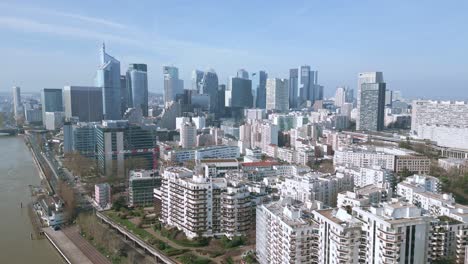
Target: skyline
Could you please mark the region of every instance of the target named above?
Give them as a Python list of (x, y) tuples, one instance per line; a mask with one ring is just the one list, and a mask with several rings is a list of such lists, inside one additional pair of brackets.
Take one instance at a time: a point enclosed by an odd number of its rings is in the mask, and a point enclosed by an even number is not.
[[(151, 3), (137, 6), (125, 1), (116, 3), (108, 1), (96, 3), (88, 0), (70, 4), (57, 1), (46, 1), (40, 6), (32, 1), (25, 1), (20, 4), (10, 1), (1, 1), (0, 6), (0, 34), (10, 41), (0, 43), (1, 56), (4, 60), (0, 82), (0, 92), (9, 92), (12, 86), (20, 86), (24, 92), (39, 92), (41, 88), (51, 87), (62, 88), (67, 85), (92, 85), (99, 62), (99, 50), (101, 43), (105, 42), (109, 53), (121, 62), (121, 72), (125, 72), (129, 63), (144, 63), (148, 65), (149, 91), (162, 93), (163, 81), (162, 65), (172, 65), (178, 67), (186, 88), (189, 88), (191, 72), (195, 69), (205, 70), (212, 67), (217, 72), (220, 84), (226, 84), (229, 76), (234, 76), (239, 68), (244, 68), (250, 72), (264, 70), (273, 78), (288, 78), (290, 68), (308, 65), (319, 72), (319, 84), (324, 85), (326, 97), (332, 96), (339, 85), (346, 85), (356, 90), (358, 72), (375, 71), (384, 71), (388, 90), (401, 90), (405, 98), (467, 99), (465, 90), (468, 85), (468, 54), (464, 51), (468, 41), (468, 34), (463, 27), (468, 21), (463, 11), (468, 7), (468, 3), (457, 1), (447, 4), (422, 2), (374, 3), (363, 1), (356, 3), (313, 3), (300, 1), (263, 5), (259, 2), (231, 3), (220, 3), (209, 1), (193, 3), (184, 1)], [(267, 20), (272, 17), (281, 17), (281, 20)], [(99, 10), (107, 10), (101, 18)], [(309, 30), (304, 34), (304, 24)], [(193, 13), (195, 3), (197, 14)], [(228, 10), (242, 10), (236, 13)], [(440, 16), (445, 13), (451, 16)]]

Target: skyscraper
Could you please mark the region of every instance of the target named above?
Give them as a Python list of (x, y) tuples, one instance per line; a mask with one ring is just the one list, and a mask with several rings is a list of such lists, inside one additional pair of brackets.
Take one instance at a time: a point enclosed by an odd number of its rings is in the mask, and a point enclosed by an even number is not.
[(21, 115), (21, 110), (22, 106), (21, 101), (21, 91), (20, 87), (15, 86), (14, 88), (13, 86), (13, 112), (14, 116), (16, 119), (20, 117)]
[(204, 72), (199, 70), (194, 70), (193, 69), (191, 78), (192, 82), (192, 86), (191, 89), (197, 91), (195, 92), (199, 93), (201, 89), (200, 85), (203, 77), (204, 76)]
[(300, 95), (301, 101), (298, 103), (301, 104), (308, 100), (313, 104), (320, 96), (320, 88), (318, 85), (318, 72), (316, 71), (311, 71), (311, 70), (310, 66), (306, 65), (300, 67)]
[(287, 111), (289, 108), (288, 80), (286, 79), (272, 78), (268, 78), (266, 87), (267, 93), (267, 100), (266, 109), (269, 110)]
[(290, 69), (289, 74), (289, 104), (290, 108), (297, 108), (298, 106), (298, 81), (299, 73), (297, 68), (293, 69)]
[(148, 87), (147, 68), (147, 64), (130, 64), (126, 74), (127, 88), (130, 93), (130, 107), (137, 108), (141, 109), (143, 116), (148, 116)]
[[(361, 85), (365, 83), (383, 83), (383, 73), (381, 72), (364, 72), (358, 74), (358, 78), (357, 105), (358, 112), (360, 111), (361, 99)], [(360, 125), (360, 115), (359, 112), (356, 121), (356, 128), (359, 129)]]
[(165, 103), (167, 104), (172, 101), (176, 101), (176, 96), (180, 94), (183, 94), (183, 80), (179, 80), (179, 72), (177, 67), (171, 66), (163, 66), (164, 82), (164, 95)]
[(45, 119), (45, 113), (48, 112), (62, 112), (64, 111), (63, 100), (62, 89), (54, 88), (44, 88), (41, 92), (42, 113), (43, 119), (44, 121)]
[(346, 87), (338, 87), (335, 93), (335, 103), (334, 103), (336, 107), (341, 107), (346, 101)]
[(385, 94), (386, 84), (382, 82), (378, 83), (361, 83), (361, 90), (359, 95), (360, 105), (358, 108), (358, 117), (359, 123), (357, 123), (356, 129), (359, 130), (378, 131), (383, 130), (384, 126)]
[(121, 108), (121, 115), (123, 116), (125, 112), (130, 106), (131, 90), (130, 92), (127, 86), (127, 79), (126, 75), (121, 75), (120, 78), (120, 84)]
[(237, 73), (237, 77), (240, 78), (245, 79), (249, 79), (249, 75), (247, 71), (244, 69), (239, 69)]
[(195, 125), (192, 121), (188, 121), (183, 123), (180, 130), (180, 146), (183, 148), (192, 148), (196, 146), (196, 143), (197, 129)]
[(120, 62), (105, 52), (105, 46), (103, 43), (101, 50), (101, 64), (97, 72), (96, 82), (96, 86), (102, 87), (103, 110), (104, 118), (110, 120), (116, 120), (121, 119), (121, 104), (120, 87), (121, 83), (120, 66)]
[(266, 105), (266, 87), (267, 73), (264, 71), (258, 71), (260, 72), (256, 72), (252, 73), (252, 89), (255, 96), (255, 106), (256, 108), (265, 109)]
[(252, 108), (253, 106), (252, 85), (252, 81), (248, 79), (236, 77), (230, 77), (226, 91), (225, 102), (227, 107), (236, 108)]
[(80, 122), (98, 122), (103, 120), (103, 98), (102, 100), (103, 92), (101, 87), (70, 86), (65, 86), (63, 90), (63, 98), (66, 118), (77, 117)]
[(216, 73), (213, 69), (211, 69), (205, 72), (204, 73), (202, 79), (200, 83), (200, 89), (199, 93), (201, 94), (208, 95), (210, 103), (209, 102), (210, 107), (209, 108), (210, 112), (217, 112), (218, 110), (218, 77)]

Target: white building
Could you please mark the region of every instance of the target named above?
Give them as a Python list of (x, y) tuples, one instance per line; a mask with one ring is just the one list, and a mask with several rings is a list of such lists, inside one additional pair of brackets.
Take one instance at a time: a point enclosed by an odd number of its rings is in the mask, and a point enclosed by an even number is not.
[(45, 115), (45, 121), (44, 119), (45, 128), (48, 130), (56, 130), (62, 128), (64, 122), (65, 114), (64, 112), (46, 112)]
[(438, 146), (463, 149), (468, 149), (468, 102), (464, 101), (442, 101), (416, 100), (412, 104), (412, 112), (411, 131), (417, 138), (426, 139), (437, 142)]
[(289, 110), (289, 89), (288, 80), (286, 79), (272, 78), (268, 78), (266, 84), (266, 110), (272, 110), (285, 111)]
[(95, 196), (94, 194), (95, 201), (98, 206), (103, 209), (110, 208), (111, 202), (111, 188), (109, 184), (107, 183), (102, 183), (98, 184), (95, 184)]
[(316, 246), (318, 238), (317, 229), (312, 220), (309, 210), (304, 210), (301, 203), (294, 203), (290, 201), (282, 201), (262, 205), (257, 207), (256, 214), (256, 252), (259, 263), (264, 264), (303, 263), (316, 263), (317, 257)]
[(196, 146), (197, 144), (197, 139), (196, 141), (197, 133), (197, 129), (194, 123), (190, 121), (189, 122), (185, 122), (181, 125), (180, 134), (180, 146), (183, 148), (192, 148)]

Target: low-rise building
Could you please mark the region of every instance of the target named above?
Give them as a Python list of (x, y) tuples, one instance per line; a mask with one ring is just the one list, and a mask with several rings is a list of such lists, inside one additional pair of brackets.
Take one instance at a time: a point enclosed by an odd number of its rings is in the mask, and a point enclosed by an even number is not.
[(128, 196), (129, 206), (140, 206), (144, 207), (148, 206), (152, 206), (154, 202), (154, 189), (161, 187), (161, 178), (156, 170), (132, 170), (129, 174), (129, 179)]
[(98, 206), (103, 209), (108, 208), (110, 208), (111, 202), (111, 188), (109, 184), (107, 183), (101, 183), (95, 185), (95, 201)]

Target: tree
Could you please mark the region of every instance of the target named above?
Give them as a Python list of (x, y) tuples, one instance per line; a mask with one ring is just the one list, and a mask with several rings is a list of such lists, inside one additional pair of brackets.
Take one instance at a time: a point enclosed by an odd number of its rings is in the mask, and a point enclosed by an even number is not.
[(74, 220), (77, 215), (77, 202), (76, 202), (74, 189), (65, 182), (59, 179), (58, 184), (58, 194), (60, 198), (64, 201), (64, 205), (65, 211), (70, 220)]

